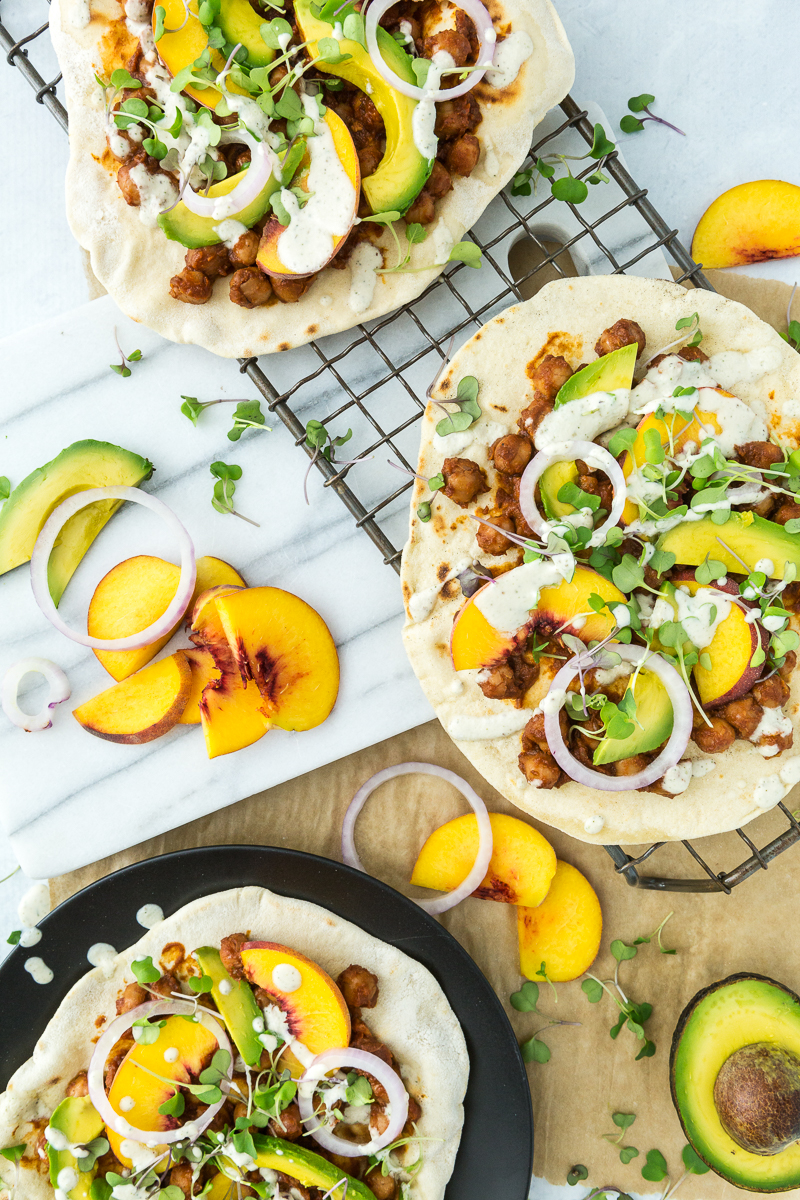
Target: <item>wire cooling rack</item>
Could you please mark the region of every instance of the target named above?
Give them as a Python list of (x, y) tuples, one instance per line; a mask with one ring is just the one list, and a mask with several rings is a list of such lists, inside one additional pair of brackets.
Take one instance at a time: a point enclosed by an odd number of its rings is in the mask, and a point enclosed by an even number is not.
[[(425, 389), (449, 355), (450, 346), (464, 342), (480, 326), (514, 302), (527, 298), (550, 279), (583, 273), (620, 274), (639, 268), (635, 273), (668, 276), (671, 265), (676, 281), (713, 291), (711, 284), (613, 151), (601, 164), (613, 183), (592, 188), (589, 200), (579, 207), (556, 200), (549, 194), (514, 198), (504, 189), (468, 235), (482, 249), (483, 265), (478, 272), (461, 263), (448, 268), (417, 300), (388, 316), (264, 360), (243, 359), (241, 368), (310, 458), (304, 419), (314, 414), (336, 436), (353, 429), (344, 463), (316, 456), (314, 465), (394, 571), (399, 572), (408, 498), (418, 446), (418, 424), (423, 414)], [(730, 849), (715, 838), (716, 852), (734, 855), (737, 835), (750, 851), (747, 858), (731, 870), (715, 871), (690, 840), (681, 844), (704, 874), (699, 878), (654, 876), (640, 869), (661, 851), (669, 856), (673, 871), (674, 844), (656, 843), (634, 857), (615, 845), (605, 846), (617, 871), (632, 886), (651, 890), (725, 893), (773, 862), (782, 852), (800, 841), (800, 823), (782, 802), (769, 815), (771, 839), (760, 848), (742, 828), (725, 836), (735, 843)], [(21, 71), (36, 96), (66, 131), (68, 114), (58, 94), (61, 75), (48, 79), (33, 64), (51, 55), (47, 22), (16, 37), (0, 22), (0, 44), (8, 63)], [(537, 130), (526, 164), (571, 141), (570, 152), (593, 142), (593, 122), (569, 95)], [(585, 179), (598, 168), (592, 159), (575, 177)], [(386, 470), (387, 462), (406, 474)], [(515, 253), (526, 242), (526, 256)], [(787, 826), (775, 833), (776, 820)], [(35, 4), (46, 18), (47, 7)]]

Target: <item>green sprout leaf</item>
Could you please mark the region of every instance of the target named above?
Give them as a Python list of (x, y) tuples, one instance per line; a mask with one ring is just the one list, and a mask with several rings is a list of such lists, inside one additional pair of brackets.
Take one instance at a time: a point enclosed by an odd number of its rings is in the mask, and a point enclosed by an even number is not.
[(612, 1114), (612, 1121), (623, 1133), (632, 1126), (636, 1119), (636, 1114), (628, 1114), (620, 1112), (616, 1112)]
[(431, 520), (432, 514), (431, 502), (425, 501), (418, 506), (416, 511), (419, 519), (424, 523), (426, 523)]
[(701, 1175), (707, 1173), (711, 1168), (701, 1159), (692, 1146), (687, 1144), (682, 1151), (682, 1160), (687, 1171), (693, 1174)]
[(642, 1176), (649, 1181), (658, 1182), (664, 1179), (668, 1174), (666, 1161), (663, 1155), (658, 1149), (649, 1150), (646, 1156), (646, 1165), (642, 1167), (641, 1172)]
[(573, 1186), (582, 1181), (588, 1178), (588, 1170), (586, 1166), (582, 1164), (576, 1164), (568, 1170), (567, 1179), (568, 1185)]
[(589, 152), (590, 157), (596, 159), (600, 159), (615, 151), (615, 144), (609, 140), (602, 125), (595, 123), (594, 128), (593, 144)]
[(603, 998), (603, 988), (599, 981), (593, 978), (588, 978), (581, 983), (581, 988), (591, 1003), (597, 1003)]
[(18, 945), (21, 937), (21, 930), (16, 930), (9, 935), (7, 939), (7, 944), (14, 946)]
[(450, 251), (447, 262), (454, 262), (461, 261), (471, 268), (476, 269), (480, 268), (482, 259), (482, 249), (472, 241), (466, 240), (455, 244)]
[(616, 939), (611, 942), (610, 949), (613, 956), (618, 962), (627, 961), (634, 958), (638, 952), (636, 946), (625, 944), (621, 939)]
[(544, 1064), (550, 1060), (551, 1056), (551, 1052), (548, 1046), (538, 1038), (538, 1034), (534, 1036), (522, 1043), (520, 1047), (523, 1059), (526, 1063), (533, 1062)]
[(646, 1040), (644, 1045), (635, 1057), (635, 1061), (654, 1056), (656, 1049), (655, 1045), (651, 1040)]
[(230, 441), (237, 441), (248, 428), (261, 428), (267, 430), (264, 414), (262, 413), (259, 400), (242, 401), (238, 403), (234, 413), (234, 425), (228, 432), (227, 436)]
[(609, 442), (609, 450), (614, 457), (619, 457), (619, 455), (626, 451), (630, 451), (637, 439), (637, 431), (632, 428), (626, 428), (618, 431), (613, 435)]
[(140, 985), (145, 985), (155, 982), (160, 979), (161, 973), (154, 965), (151, 957), (150, 956), (131, 961), (131, 968), (136, 978)]
[(655, 102), (655, 96), (650, 94), (642, 94), (628, 100), (628, 107), (630, 111), (636, 113), (646, 110), (647, 106)]
[(204, 974), (199, 977), (193, 976), (189, 977), (188, 982), (190, 989), (196, 994), (211, 993), (213, 986), (213, 979), (209, 976)]
[(118, 90), (127, 89), (138, 89), (142, 86), (140, 81), (132, 76), (125, 68), (118, 68), (112, 74), (110, 80), (111, 86)]
[(158, 1107), (159, 1113), (166, 1116), (181, 1116), (185, 1110), (185, 1099), (179, 1088), (172, 1095)]
[(16, 1164), (20, 1163), (24, 1155), (27, 1146), (23, 1143), (10, 1147), (0, 1149), (0, 1156), (9, 1161)]
[(184, 402), (181, 406), (180, 412), (187, 417), (196, 426), (198, 419), (207, 405), (198, 401), (196, 397), (180, 396)]
[(165, 1026), (166, 1020), (152, 1021), (145, 1017), (135, 1021), (132, 1028), (137, 1031), (133, 1035), (138, 1045), (147, 1045), (154, 1044), (159, 1038), (161, 1029)]
[(621, 131), (629, 134), (641, 131), (645, 128), (644, 124), (641, 120), (630, 114), (626, 114), (621, 119), (619, 124)]
[(551, 190), (555, 199), (575, 205), (582, 203), (588, 197), (588, 186), (582, 181), (570, 175), (552, 181)]
[(639, 1156), (640, 1151), (636, 1148), (632, 1146), (628, 1146), (624, 1147), (620, 1147), (619, 1156), (622, 1163), (626, 1165), (633, 1159)]
[(516, 1010), (522, 1012), (537, 1012), (537, 1006), (539, 998), (539, 985), (532, 981), (526, 981), (523, 985), (521, 989), (511, 995), (510, 1000), (511, 1006)]
[(352, 1072), (348, 1077), (348, 1085), (346, 1089), (345, 1096), (347, 1103), (356, 1107), (362, 1106), (373, 1102), (374, 1097), (369, 1080), (365, 1077)]

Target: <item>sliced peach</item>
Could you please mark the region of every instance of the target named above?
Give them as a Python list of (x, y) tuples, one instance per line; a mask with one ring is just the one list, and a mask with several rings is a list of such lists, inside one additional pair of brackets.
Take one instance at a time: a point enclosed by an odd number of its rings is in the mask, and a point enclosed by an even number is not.
[(338, 692), (339, 678), (339, 660), (333, 638), (319, 614), (301, 599), (278, 588), (261, 587), (234, 591), (214, 599), (226, 638), (243, 681), (254, 681), (259, 689), (272, 724), (286, 730), (306, 730), (321, 724), (331, 712)]
[(208, 683), (219, 679), (221, 673), (210, 650), (202, 648), (183, 651), (190, 666), (192, 677), (190, 693), (185, 707), (179, 721), (180, 724), (201, 724), (201, 718), (199, 706), (203, 691)]
[[(183, 0), (160, 0), (160, 4), (153, 9), (152, 23), (154, 35), (158, 7), (164, 8), (164, 29), (176, 32), (165, 32), (156, 44), (159, 57), (170, 73), (175, 76), (184, 68), (193, 64), (208, 47), (208, 33), (197, 17), (200, 0), (189, 0), (188, 19)], [(212, 86), (202, 89), (189, 85), (184, 90), (195, 102), (215, 110), (221, 98), (220, 90)], [(224, 69), (226, 60), (219, 50), (211, 50), (211, 65), (219, 73)], [(242, 95), (249, 94), (228, 78), (225, 83), (229, 91)]]
[[(526, 629), (529, 634), (539, 630), (543, 638), (552, 635), (556, 629), (574, 634), (585, 641), (604, 638), (614, 629), (614, 620), (607, 608), (596, 614), (590, 608), (587, 598), (595, 592), (605, 600), (625, 603), (626, 597), (614, 584), (589, 568), (577, 565), (571, 582), (562, 581), (558, 586), (542, 588), (537, 606), (532, 612)], [(464, 606), (456, 616), (451, 636), (451, 657), (456, 671), (490, 666), (504, 658), (516, 644), (518, 634), (512, 638), (492, 626), (474, 603), (485, 589), (481, 588)], [(486, 584), (484, 588), (514, 586), (514, 571), (499, 576), (495, 583)], [(570, 620), (577, 617), (581, 618), (570, 626)]]
[(574, 979), (589, 969), (599, 950), (602, 931), (602, 914), (598, 898), (588, 880), (575, 868), (559, 859), (547, 896), (537, 908), (518, 907), (518, 930), (521, 974), (534, 981), (544, 962), (547, 977), (554, 982), (566, 982)]
[[(347, 230), (340, 236), (331, 238), (331, 251), (327, 263), (334, 257), (348, 235), (356, 216), (360, 191), (360, 169), (358, 155), (351, 135), (346, 125), (332, 108), (327, 108), (324, 120), (330, 131), (337, 156), (354, 188), (354, 204), (352, 218)], [(286, 228), (273, 215), (267, 222), (263, 231), (256, 261), (259, 267), (269, 276), (300, 278), (318, 271), (301, 273), (292, 271), (281, 261), (279, 241)], [(308, 180), (311, 161), (308, 152), (293, 183), (306, 192), (310, 190)]]
[(191, 691), (192, 677), (190, 666), (183, 650), (148, 666), (73, 710), (73, 714), (84, 729), (98, 737), (123, 744), (140, 744), (156, 739), (170, 730), (180, 719)]
[[(649, 430), (656, 430), (659, 435), (662, 447), (669, 453), (678, 453), (692, 441), (699, 446), (703, 439), (708, 436), (708, 430), (718, 434), (723, 432), (714, 413), (697, 411), (688, 421), (676, 413), (666, 414), (663, 420), (652, 414), (646, 415), (637, 427), (637, 438), (624, 458), (623, 473), (627, 480), (634, 468), (638, 469), (647, 462), (645, 436)], [(628, 525), (639, 517), (639, 505), (631, 500), (626, 500), (623, 512), (623, 522)], [(721, 394), (727, 396), (732, 395), (717, 387)]]
[[(556, 869), (556, 856), (552, 847), (536, 829), (516, 817), (492, 812), (490, 819), (493, 837), (493, 850), (487, 875), (473, 895), (478, 898), (534, 907), (540, 904), (545, 897)], [(442, 891), (452, 891), (464, 880), (475, 861), (479, 843), (477, 818), (472, 814), (459, 817), (441, 826), (430, 835), (419, 854), (411, 879), (413, 884)]]
[[(279, 1007), (286, 1017), (291, 1034), (313, 1054), (349, 1045), (351, 1027), (349, 1010), (340, 990), (334, 981), (320, 966), (297, 951), (276, 943), (256, 941), (243, 944), (241, 955), (245, 976), (253, 986), (267, 993), (273, 1003)], [(299, 973), (301, 982), (298, 987), (288, 992), (283, 990), (279, 970), (277, 982), (274, 977), (276, 969), (282, 966), (292, 967)], [(294, 1074), (304, 1071), (303, 1067), (289, 1050), (281, 1054), (280, 1063), (290, 1068)]]
[(250, 680), (244, 685), (238, 672), (224, 670), (206, 684), (199, 702), (199, 712), (209, 759), (245, 748), (260, 739), (271, 728), (271, 721), (264, 711), (264, 701), (256, 684)]
[[(196, 1082), (201, 1071), (205, 1069), (218, 1046), (217, 1038), (204, 1025), (185, 1020), (182, 1016), (167, 1016), (156, 1040), (149, 1045), (135, 1044), (125, 1057), (114, 1077), (108, 1096), (112, 1108), (137, 1128), (156, 1132), (177, 1129), (183, 1119), (160, 1114), (157, 1109), (174, 1094), (175, 1088), (153, 1077), (148, 1071), (179, 1083)], [(130, 1168), (133, 1164), (122, 1151), (123, 1137), (107, 1126), (106, 1132), (111, 1148), (123, 1166)], [(170, 1050), (177, 1050), (177, 1056), (172, 1062), (173, 1055), (165, 1056)]]
[(719, 196), (704, 213), (697, 226), (692, 243), (692, 257), (706, 268), (721, 268), (800, 255), (800, 186), (778, 180), (759, 180), (738, 185)]

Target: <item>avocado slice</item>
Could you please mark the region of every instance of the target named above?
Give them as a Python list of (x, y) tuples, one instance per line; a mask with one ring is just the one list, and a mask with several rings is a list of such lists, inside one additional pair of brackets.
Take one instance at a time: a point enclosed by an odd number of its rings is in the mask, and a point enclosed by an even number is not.
[(246, 48), (249, 65), (260, 67), (268, 65), (275, 56), (275, 51), (268, 47), (261, 36), (260, 29), (266, 18), (256, 12), (247, 0), (222, 0), (217, 22), (227, 42), (234, 46), (240, 43)]
[[(256, 1136), (254, 1142), (257, 1150), (256, 1165), (258, 1169), (269, 1169), (285, 1173), (307, 1187), (319, 1187), (325, 1190), (332, 1200), (344, 1200), (345, 1192), (348, 1200), (375, 1200), (374, 1193), (363, 1183), (349, 1176), (334, 1164), (317, 1154), (291, 1142), (276, 1138)], [(338, 1182), (344, 1185), (340, 1188), (335, 1187)]]
[(542, 501), (546, 516), (550, 520), (558, 520), (576, 511), (574, 506), (558, 499), (558, 494), (562, 486), (570, 482), (575, 482), (578, 477), (578, 471), (574, 461), (565, 461), (551, 464), (542, 474), (539, 483)]
[(575, 399), (579, 399), (598, 391), (610, 392), (631, 387), (632, 383), (638, 346), (634, 343), (614, 351), (594, 361), (571, 376), (557, 393), (554, 404), (556, 408)]
[[(343, 78), (370, 95), (384, 122), (386, 135), (386, 153), (374, 173), (361, 180), (362, 189), (373, 213), (392, 211), (404, 213), (419, 193), (434, 165), (421, 155), (414, 142), (412, 120), (418, 102), (392, 88), (377, 71), (367, 50), (355, 40), (339, 38), (340, 52), (352, 56), (336, 65), (318, 61), (315, 69)], [(318, 53), (318, 40), (332, 37), (332, 24), (313, 15), (312, 0), (295, 0), (295, 17), (303, 39), (310, 43), (306, 49), (313, 59)], [(417, 85), (410, 57), (387, 31), (378, 27), (377, 40), (384, 61), (400, 78)], [(346, 12), (342, 10), (336, 19), (344, 20)]]
[(617, 739), (605, 737), (599, 742), (594, 752), (593, 761), (594, 765), (604, 765), (650, 751), (661, 745), (671, 734), (673, 727), (673, 708), (664, 685), (655, 673), (645, 668), (636, 675), (633, 685), (629, 684), (626, 690), (626, 697), (632, 690), (636, 705), (634, 730), (627, 738)]
[[(62, 1132), (72, 1145), (84, 1145), (102, 1135), (105, 1123), (94, 1108), (88, 1096), (77, 1097), (67, 1096), (55, 1109), (49, 1121), (50, 1128)], [(60, 1171), (72, 1169), (78, 1172), (78, 1180), (74, 1187), (66, 1193), (70, 1200), (89, 1200), (91, 1184), (96, 1173), (96, 1166), (89, 1171), (80, 1171), (80, 1160), (68, 1150), (59, 1151), (48, 1145), (47, 1151), (52, 1185), (56, 1188)]]
[(745, 574), (744, 562), (752, 572), (759, 560), (768, 559), (773, 563), (772, 578), (782, 578), (786, 564), (792, 563), (800, 570), (800, 538), (795, 534), (787, 533), (783, 526), (749, 512), (732, 513), (723, 524), (715, 524), (710, 514), (694, 522), (683, 522), (659, 538), (656, 548), (675, 554), (678, 565), (701, 565), (707, 556), (723, 563), (728, 571), (737, 574)]
[(742, 1148), (724, 1129), (715, 1101), (714, 1087), (723, 1065), (741, 1048), (764, 1044), (800, 1057), (800, 997), (781, 984), (760, 974), (735, 974), (700, 991), (683, 1010), (673, 1037), (670, 1064), (672, 1098), (686, 1136), (697, 1154), (718, 1174), (739, 1188), (761, 1192), (785, 1191), (800, 1186), (800, 1141), (774, 1154), (754, 1154)]
[[(168, 239), (176, 241), (188, 248), (196, 248), (220, 243), (222, 239), (216, 231), (223, 219), (230, 219), (238, 221), (250, 228), (267, 212), (271, 195), (281, 186), (281, 181), (271, 174), (263, 189), (253, 201), (243, 209), (224, 218), (201, 217), (194, 213), (180, 200), (173, 209), (158, 216), (158, 223)], [(212, 198), (227, 195), (241, 182), (245, 172), (241, 171), (211, 186), (207, 195)]]
[[(79, 491), (102, 486), (137, 486), (152, 476), (153, 465), (145, 458), (110, 443), (86, 440), (71, 444), (54, 459), (31, 473), (11, 493), (0, 513), (0, 575), (29, 560), (39, 534), (46, 520), (62, 501)], [(68, 582), (94, 539), (123, 501), (107, 500), (91, 504), (76, 514), (64, 525), (58, 542), (51, 554), (48, 571), (49, 591), (57, 605)]]
[[(263, 1015), (256, 1001), (250, 986), (245, 980), (234, 980), (224, 967), (218, 950), (212, 947), (201, 947), (195, 951), (195, 957), (203, 972), (213, 980), (211, 994), (218, 1009), (244, 1062), (251, 1067), (258, 1066), (264, 1048), (253, 1026), (253, 1020), (263, 1019)], [(221, 983), (230, 984), (230, 990), (220, 991)]]

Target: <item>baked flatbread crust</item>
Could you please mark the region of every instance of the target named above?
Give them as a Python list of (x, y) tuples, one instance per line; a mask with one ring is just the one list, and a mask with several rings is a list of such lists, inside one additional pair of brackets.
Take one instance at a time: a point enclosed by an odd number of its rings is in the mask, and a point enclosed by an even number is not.
[[(666, 281), (612, 276), (552, 282), (526, 303), (510, 307), (476, 333), (456, 355), (434, 392), (440, 398), (453, 394), (460, 377), (473, 374), (480, 383), (479, 402), (484, 414), (472, 429), (474, 441), (461, 452), (484, 467), (492, 487), (497, 479), (487, 453), (490, 442), (516, 428), (517, 415), (532, 399), (532, 385), (525, 368), (543, 346), (575, 363), (594, 359), (594, 345), (601, 332), (623, 316), (637, 320), (647, 335), (647, 354), (675, 340), (675, 321), (698, 310), (706, 354), (773, 347), (772, 358), (780, 365), (754, 382), (738, 382), (730, 389), (757, 412), (780, 438), (796, 446), (800, 438), (800, 358), (777, 333), (742, 305), (701, 289), (690, 291)], [(703, 777), (693, 777), (686, 791), (672, 798), (649, 792), (600, 792), (571, 781), (556, 789), (541, 790), (528, 784), (518, 768), (521, 733), (486, 741), (456, 741), (462, 752), (496, 789), (521, 809), (585, 842), (630, 844), (691, 838), (721, 833), (741, 826), (775, 805), (800, 779), (800, 742), (775, 758), (764, 758), (751, 743), (738, 739), (726, 753), (708, 757), (691, 740), (683, 758), (714, 760), (714, 768)], [(513, 702), (488, 700), (472, 680), (460, 691), (448, 648), (453, 620), (464, 599), (457, 581), (444, 585), (429, 616), (414, 623), (409, 605), (412, 596), (438, 586), (460, 562), (488, 561), (475, 540), (476, 523), (444, 496), (435, 498), (431, 522), (419, 521), (416, 506), (430, 494), (418, 480), (412, 497), (409, 538), (403, 554), (402, 583), (407, 616), (403, 640), (413, 667), (445, 730), (455, 714), (507, 713)], [(426, 478), (440, 472), (444, 454), (434, 446), (435, 427), (443, 412), (429, 404), (423, 421), (418, 472)], [(793, 671), (785, 712), (800, 732), (800, 670)], [(589, 833), (585, 824), (601, 817), (601, 830)], [(537, 686), (543, 696), (550, 680), (540, 680)]]
[[(353, 272), (350, 264), (343, 270), (326, 268), (299, 302), (247, 310), (231, 302), (223, 280), (207, 304), (197, 306), (174, 300), (169, 295), (169, 279), (183, 268), (186, 249), (140, 221), (138, 209), (126, 205), (115, 179), (119, 163), (107, 150), (101, 94), (94, 76), (124, 66), (137, 44), (124, 27), (124, 0), (91, 0), (91, 22), (82, 28), (88, 0), (52, 0), (50, 21), (52, 37), (64, 78), (71, 150), (66, 179), (67, 216), (75, 237), (90, 254), (92, 270), (123, 312), (173, 341), (198, 344), (223, 357), (245, 357), (291, 348), (390, 312), (420, 295), (439, 271), (378, 276), (370, 306), (356, 315), (349, 303)], [(502, 90), (480, 83), (475, 90), (484, 114), (477, 132), (483, 150), (480, 162), (469, 178), (455, 178), (452, 191), (439, 203), (425, 242), (413, 247), (411, 267), (442, 262), (519, 167), (530, 146), (535, 126), (567, 93), (574, 79), (574, 59), (562, 25), (549, 0), (490, 0), (495, 28), (527, 31), (535, 48), (514, 82)], [(379, 243), (388, 266), (396, 260), (391, 235), (385, 232)]]
[[(379, 1001), (367, 1018), (371, 1029), (392, 1048), (399, 1062), (406, 1087), (422, 1104), (419, 1137), (433, 1139), (424, 1143), (424, 1162), (411, 1188), (414, 1200), (441, 1200), (452, 1171), (463, 1123), (463, 1101), (469, 1073), (469, 1062), (463, 1032), (442, 990), (430, 972), (417, 961), (325, 909), (303, 900), (279, 896), (259, 887), (244, 887), (195, 900), (147, 932), (135, 945), (117, 955), (106, 969), (92, 968), (68, 993), (39, 1039), (32, 1057), (17, 1070), (0, 1099), (0, 1146), (18, 1144), (30, 1133), (30, 1122), (49, 1117), (75, 1074), (88, 1066), (97, 1033), (95, 1018), (101, 1013), (113, 1019), (118, 992), (134, 979), (130, 961), (150, 955), (157, 962), (166, 944), (180, 941), (187, 951), (206, 944), (219, 945), (222, 938), (237, 930), (290, 946), (321, 964), (333, 978), (354, 961), (374, 972), (379, 978)], [(48, 1177), (26, 1169), (18, 1192), (28, 1200), (54, 1200)], [(0, 1178), (10, 1185), (15, 1168), (0, 1158)]]

